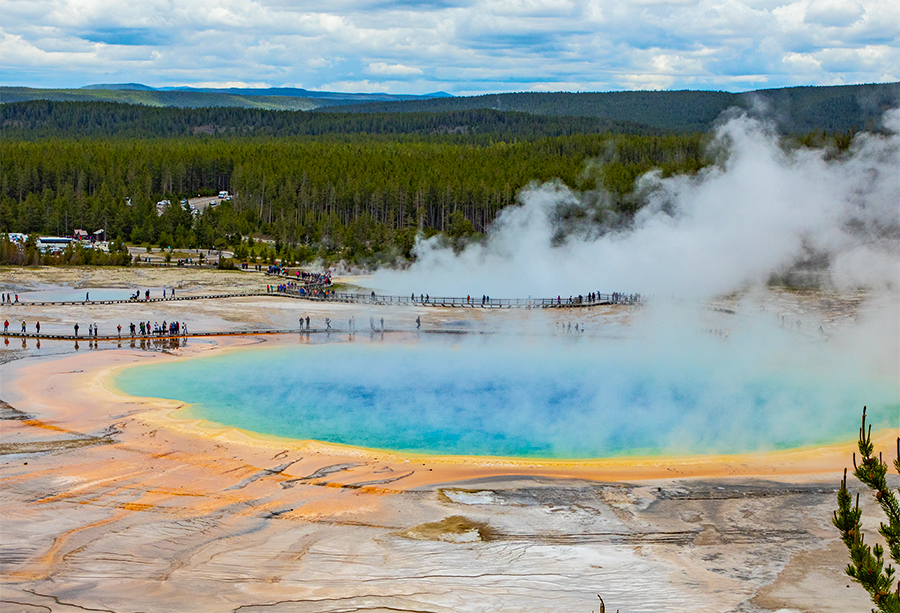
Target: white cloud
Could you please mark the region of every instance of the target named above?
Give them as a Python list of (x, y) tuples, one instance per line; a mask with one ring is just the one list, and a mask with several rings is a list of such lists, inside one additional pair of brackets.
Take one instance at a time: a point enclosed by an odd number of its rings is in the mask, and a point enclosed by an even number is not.
[(379, 75), (419, 75), (424, 73), (419, 67), (408, 66), (401, 64), (389, 64), (382, 62), (369, 63), (368, 70), (369, 73)]
[(692, 87), (749, 89), (764, 81), (769, 86), (886, 80), (896, 74), (900, 59), (900, 15), (893, 0), (503, 0), (417, 3), (402, 1), (310, 3), (279, 0), (142, 0), (125, 10), (111, 0), (0, 0), (0, 83), (42, 86), (78, 85), (115, 79), (165, 85), (188, 82), (304, 83), (306, 87), (324, 89), (329, 84), (368, 84), (373, 90), (418, 93), (440, 89), (456, 93), (535, 90), (601, 90)]

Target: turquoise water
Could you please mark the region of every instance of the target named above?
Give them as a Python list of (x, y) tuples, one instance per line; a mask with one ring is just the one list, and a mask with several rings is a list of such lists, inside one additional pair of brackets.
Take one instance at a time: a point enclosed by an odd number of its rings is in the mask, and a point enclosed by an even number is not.
[(862, 405), (867, 403), (874, 427), (896, 426), (900, 415), (894, 382), (877, 382), (817, 360), (812, 368), (794, 357), (786, 363), (779, 354), (745, 357), (746, 350), (711, 340), (688, 345), (649, 346), (639, 342), (581, 339), (577, 342), (488, 339), (457, 342), (433, 340), (400, 344), (357, 342), (240, 350), (218, 356), (126, 369), (115, 378), (114, 385), (127, 394), (180, 400), (192, 404), (181, 416), (200, 418), (264, 434), (382, 449), (442, 454), (558, 458), (589, 458), (662, 453), (732, 453), (789, 448), (854, 438)]

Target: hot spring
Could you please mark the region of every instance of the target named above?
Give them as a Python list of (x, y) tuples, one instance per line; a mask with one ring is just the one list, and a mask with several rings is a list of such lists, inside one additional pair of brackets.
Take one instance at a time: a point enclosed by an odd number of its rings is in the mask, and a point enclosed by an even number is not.
[(855, 369), (838, 355), (827, 357), (819, 342), (785, 352), (785, 346), (749, 338), (743, 343), (700, 335), (685, 343), (677, 337), (651, 343), (639, 338), (553, 337), (546, 338), (448, 337), (425, 335), (420, 339), (405, 337), (400, 342), (362, 340), (235, 350), (215, 356), (123, 369), (112, 384), (127, 395), (173, 399), (189, 403), (176, 416), (204, 420), (267, 435), (328, 442), (367, 448), (431, 454), (576, 459), (655, 454), (678, 455), (753, 452), (827, 444), (855, 438), (862, 404), (867, 404), (874, 428), (897, 427), (900, 414), (896, 380)]

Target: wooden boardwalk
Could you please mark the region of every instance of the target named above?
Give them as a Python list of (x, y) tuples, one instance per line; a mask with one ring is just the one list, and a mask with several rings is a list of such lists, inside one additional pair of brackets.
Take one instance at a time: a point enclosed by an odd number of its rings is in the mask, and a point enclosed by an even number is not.
[(42, 301), (24, 301), (0, 304), (0, 307), (64, 306), (89, 306), (123, 304), (143, 304), (200, 300), (210, 300), (247, 297), (279, 297), (320, 302), (385, 306), (403, 306), (445, 308), (493, 309), (526, 308), (580, 308), (615, 304), (628, 305), (641, 304), (640, 299), (636, 295), (598, 294), (593, 301), (575, 298), (571, 301), (563, 298), (493, 298), (489, 299), (457, 297), (403, 296), (337, 292), (329, 292), (325, 295), (296, 289), (288, 289), (284, 291), (262, 291), (193, 295), (161, 298), (104, 300)]

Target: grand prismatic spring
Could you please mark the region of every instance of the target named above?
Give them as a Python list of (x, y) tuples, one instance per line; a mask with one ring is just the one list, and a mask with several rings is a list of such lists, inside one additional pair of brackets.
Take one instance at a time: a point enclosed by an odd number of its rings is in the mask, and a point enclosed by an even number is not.
[(176, 414), (183, 419), (202, 419), (267, 435), (397, 451), (449, 455), (582, 459), (647, 454), (675, 455), (743, 453), (836, 443), (854, 437), (856, 405), (867, 398), (874, 427), (887, 427), (900, 410), (891, 380), (858, 372), (828, 354), (824, 341), (807, 341), (787, 356), (778, 345), (752, 349), (740, 338), (670, 338), (661, 344), (638, 339), (576, 337), (517, 339), (487, 336), (474, 339), (438, 338), (372, 343), (360, 334), (360, 341), (233, 351), (220, 356), (125, 369), (113, 379), (116, 388), (136, 396), (167, 398), (191, 404)]

